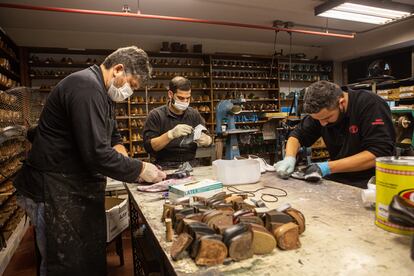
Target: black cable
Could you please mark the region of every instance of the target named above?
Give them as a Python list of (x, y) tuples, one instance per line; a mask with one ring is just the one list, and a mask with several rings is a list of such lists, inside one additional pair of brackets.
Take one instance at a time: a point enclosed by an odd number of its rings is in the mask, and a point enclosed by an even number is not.
[[(272, 203), (273, 202), (277, 202), (280, 196), (281, 197), (285, 197), (289, 194), (283, 189), (269, 186), (265, 186), (257, 189), (255, 190), (244, 190), (239, 188), (232, 185), (228, 185), (230, 186), (226, 186), (228, 191), (232, 194), (247, 194), (248, 197), (255, 197), (257, 192), (269, 189), (277, 190), (283, 192), (283, 194), (263, 193), (262, 193), (260, 199), (264, 202)], [(274, 199), (272, 200), (264, 199), (267, 197), (271, 197)]]

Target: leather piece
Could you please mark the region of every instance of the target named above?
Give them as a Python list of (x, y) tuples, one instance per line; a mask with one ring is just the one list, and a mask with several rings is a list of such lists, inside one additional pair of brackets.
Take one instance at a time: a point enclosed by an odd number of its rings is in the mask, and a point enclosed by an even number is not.
[(214, 209), (215, 209), (215, 205), (216, 206), (223, 203), (225, 204), (225, 202), (221, 199), (216, 199), (208, 201), (208, 204), (207, 205)]
[(244, 196), (242, 195), (238, 195), (234, 194), (224, 199), (224, 202), (227, 203), (243, 202), (246, 197), (244, 199)]
[(177, 226), (183, 218), (184, 218), (188, 215), (196, 213), (195, 212), (194, 208), (190, 207), (186, 207), (181, 210), (177, 211), (176, 209), (175, 214), (173, 218), (173, 225), (176, 232), (177, 230)]
[(232, 204), (228, 203), (220, 202), (220, 203), (213, 206), (215, 208), (213, 209), (220, 210), (230, 210), (234, 212), (233, 207), (232, 209)]
[(292, 217), (294, 223), (296, 223), (299, 227), (299, 235), (303, 233), (306, 229), (305, 222), (305, 218), (303, 214), (298, 210), (293, 208), (288, 208), (290, 209), (287, 209), (283, 212), (285, 213)]
[(199, 249), (195, 258), (195, 263), (198, 265), (209, 266), (218, 265), (223, 263), (228, 254), (228, 249), (222, 241), (215, 239), (201, 239)]
[(194, 240), (191, 246), (191, 255), (189, 255), (193, 258), (195, 258), (198, 253), (200, 245), (200, 241), (203, 239), (213, 239), (217, 240), (222, 241), (222, 235), (216, 234), (208, 235), (204, 235), (196, 234), (197, 239)]
[(186, 233), (183, 233), (178, 236), (178, 237), (173, 243), (170, 250), (170, 254), (173, 260), (178, 260), (184, 257), (184, 254), (183, 254), (188, 247), (189, 247), (193, 240), (193, 239), (190, 235)]
[(254, 211), (254, 209), (257, 207), (254, 205), (252, 205), (245, 202), (238, 202), (240, 203), (235, 203), (234, 202), (233, 207), (235, 210), (239, 210), (244, 209)]
[(213, 212), (209, 212), (208, 214), (204, 214), (203, 219), (202, 217), (202, 222), (206, 223), (207, 225), (209, 221), (216, 216), (222, 215), (222, 212), (218, 210), (214, 210)]
[(279, 227), (274, 231), (274, 235), (276, 238), (278, 247), (284, 250), (290, 250), (300, 248), (301, 244), (299, 240), (299, 226), (293, 222), (289, 222), (289, 223), (283, 225)]
[(196, 233), (201, 234), (208, 235), (215, 234), (215, 232), (213, 229), (209, 228), (207, 224), (198, 222), (191, 222), (183, 229), (188, 233), (194, 238), (196, 234)]
[(251, 223), (251, 227), (253, 234), (253, 239), (252, 243), (253, 249), (253, 253), (258, 255), (267, 254), (271, 253), (275, 248), (277, 243), (275, 238), (273, 234), (269, 232), (266, 228), (260, 225), (252, 224)]
[(229, 227), (233, 225), (233, 220), (232, 216), (220, 214), (220, 215), (214, 217), (209, 220), (208, 223), (207, 223), (210, 228), (217, 229), (215, 228)]
[(196, 213), (188, 215), (184, 218), (186, 219), (190, 219), (196, 221), (200, 221), (200, 222), (202, 221), (203, 213)]
[(277, 210), (272, 210), (266, 213), (265, 221), (265, 225), (268, 230), (270, 231), (274, 230), (272, 228), (272, 224), (270, 223), (279, 223), (283, 224), (288, 223), (293, 221), (292, 217), (284, 213), (276, 211)]
[(214, 239), (222, 241), (222, 235), (220, 235), (212, 233), (199, 232), (195, 232), (193, 238), (193, 242), (191, 245), (190, 256), (191, 258), (195, 258), (197, 255), (199, 250), (200, 242), (201, 240), (205, 238)]
[(183, 232), (187, 232), (186, 229), (186, 228), (188, 224), (197, 222), (199, 221), (187, 218), (183, 218), (183, 219), (179, 221), (176, 225), (175, 230), (176, 234), (181, 234)]
[(239, 216), (239, 223), (251, 224), (252, 223), (264, 226), (264, 223), (262, 219), (256, 216), (252, 215), (241, 215), (243, 216)]
[(233, 218), (233, 223), (235, 224), (239, 223), (239, 217), (245, 215), (250, 215), (248, 216), (254, 215), (254, 211), (253, 213), (251, 210), (241, 209), (243, 210), (239, 210), (235, 212), (234, 211)]
[(249, 231), (250, 227), (249, 225), (245, 224), (237, 224), (233, 226), (226, 229), (223, 233), (223, 242), (227, 245), (225, 246), (229, 246), (229, 244), (230, 240), (237, 236)]
[(229, 257), (236, 261), (238, 261), (246, 259), (253, 257), (253, 246), (252, 242), (253, 238), (253, 235), (251, 231), (246, 231), (248, 232), (241, 233), (241, 234), (234, 237), (229, 241), (228, 251), (229, 253)]

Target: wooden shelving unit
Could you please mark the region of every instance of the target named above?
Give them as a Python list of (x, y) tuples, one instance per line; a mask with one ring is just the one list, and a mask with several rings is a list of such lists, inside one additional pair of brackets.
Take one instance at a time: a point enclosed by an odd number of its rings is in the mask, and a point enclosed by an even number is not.
[[(198, 110), (205, 120), (210, 133), (215, 134), (215, 107), (220, 100), (230, 99), (242, 96), (247, 100), (243, 105), (244, 111), (236, 125), (245, 128), (253, 127), (261, 129), (266, 120), (260, 118), (266, 112), (279, 112), (282, 106), (290, 105), (290, 100), (285, 100), (280, 92), (285, 85), (284, 74), (291, 73), (293, 79), (295, 75), (310, 76), (316, 79), (333, 79), (332, 63), (328, 61), (306, 60), (292, 59), (292, 68), (288, 68), (288, 59), (280, 58), (273, 60), (267, 56), (253, 56), (226, 54), (215, 54), (211, 55), (187, 53), (153, 53), (149, 52), (150, 62), (153, 67), (153, 75), (150, 82), (147, 86), (135, 91), (127, 101), (116, 104), (118, 125), (126, 147), (130, 156), (142, 159), (150, 157), (145, 153), (142, 141), (133, 141), (132, 136), (138, 134), (142, 137), (143, 125), (146, 117), (150, 110), (166, 103), (168, 81), (177, 75), (185, 76), (192, 81), (192, 107)], [(89, 49), (31, 48), (27, 48), (27, 58), (29, 82), (30, 86), (37, 88), (37, 106), (41, 109), (47, 94), (60, 79), (72, 72), (90, 66), (94, 63), (100, 64), (106, 55), (112, 52), (111, 50)], [(312, 81), (305, 79), (291, 80), (306, 86)]]

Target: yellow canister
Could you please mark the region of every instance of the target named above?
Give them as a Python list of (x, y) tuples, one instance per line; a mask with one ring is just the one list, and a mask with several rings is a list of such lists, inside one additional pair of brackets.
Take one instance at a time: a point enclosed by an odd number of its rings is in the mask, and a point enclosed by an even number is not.
[[(407, 191), (414, 189), (414, 157), (405, 156), (400, 158), (392, 157), (381, 157), (376, 159), (376, 219), (375, 224), (381, 228), (394, 233), (409, 235), (414, 234), (414, 227), (404, 227), (393, 223), (388, 220), (388, 209), (393, 197), (396, 195), (406, 197)], [(410, 196), (408, 199), (414, 203), (414, 196)]]

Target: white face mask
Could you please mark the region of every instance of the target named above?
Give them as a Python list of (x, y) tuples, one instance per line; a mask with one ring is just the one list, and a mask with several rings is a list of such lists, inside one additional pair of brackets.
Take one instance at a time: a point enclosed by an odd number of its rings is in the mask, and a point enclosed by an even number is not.
[(173, 99), (173, 106), (177, 109), (181, 111), (185, 111), (188, 107), (189, 106), (189, 102), (183, 102)]
[(115, 78), (113, 78), (111, 82), (111, 84), (108, 90), (108, 93), (110, 97), (113, 101), (118, 102), (123, 101), (129, 97), (133, 94), (133, 90), (131, 88), (129, 83), (127, 81), (122, 87), (118, 88), (114, 85), (114, 82)]

